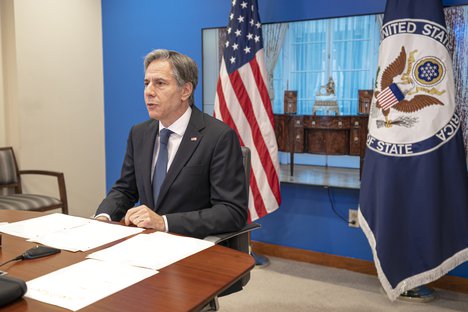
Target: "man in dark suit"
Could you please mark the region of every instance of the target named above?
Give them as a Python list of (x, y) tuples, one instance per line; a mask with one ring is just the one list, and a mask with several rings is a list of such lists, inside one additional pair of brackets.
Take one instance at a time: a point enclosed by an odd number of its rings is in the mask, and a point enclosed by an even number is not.
[[(208, 235), (239, 230), (245, 225), (247, 217), (247, 191), (241, 149), (236, 133), (229, 127), (220, 121), (199, 111), (194, 105), (194, 92), (198, 79), (198, 71), (196, 63), (190, 58), (177, 52), (165, 50), (154, 50), (146, 56), (144, 63), (145, 67), (145, 89), (144, 93), (147, 110), (151, 119), (132, 127), (128, 138), (126, 153), (120, 177), (97, 210), (96, 219), (103, 220), (120, 220), (124, 217), (126, 225), (133, 224), (139, 227), (172, 232), (195, 237), (204, 237)], [(168, 139), (164, 139), (164, 132), (168, 133)], [(134, 207), (138, 201), (140, 206)]]

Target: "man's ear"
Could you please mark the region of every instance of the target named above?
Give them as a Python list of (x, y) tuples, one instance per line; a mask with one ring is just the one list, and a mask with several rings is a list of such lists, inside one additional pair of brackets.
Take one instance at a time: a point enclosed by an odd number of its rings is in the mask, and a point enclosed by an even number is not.
[(187, 83), (186, 82), (182, 88), (182, 100), (184, 101), (188, 100), (191, 95), (193, 92), (193, 87), (192, 83), (188, 82)]

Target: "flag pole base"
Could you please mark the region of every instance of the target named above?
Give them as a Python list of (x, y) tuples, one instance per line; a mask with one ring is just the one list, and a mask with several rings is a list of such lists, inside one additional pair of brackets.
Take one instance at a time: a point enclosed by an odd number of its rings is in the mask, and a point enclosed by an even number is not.
[(410, 302), (417, 302), (424, 303), (429, 302), (434, 300), (436, 296), (435, 290), (427, 286), (423, 285), (406, 291), (401, 294), (398, 298), (398, 300)]
[(258, 254), (254, 252), (251, 252), (252, 257), (255, 259), (256, 267), (265, 267), (269, 265), (270, 264), (270, 260), (265, 256)]

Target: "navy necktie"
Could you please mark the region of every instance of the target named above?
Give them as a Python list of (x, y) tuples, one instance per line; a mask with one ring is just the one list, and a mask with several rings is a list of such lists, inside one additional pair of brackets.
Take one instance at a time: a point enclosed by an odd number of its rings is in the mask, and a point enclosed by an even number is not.
[(160, 137), (159, 152), (157, 160), (154, 171), (153, 180), (153, 189), (154, 205), (156, 206), (161, 186), (165, 178), (167, 170), (168, 158), (167, 144), (169, 137), (173, 132), (166, 128), (165, 128), (160, 131), (159, 135)]

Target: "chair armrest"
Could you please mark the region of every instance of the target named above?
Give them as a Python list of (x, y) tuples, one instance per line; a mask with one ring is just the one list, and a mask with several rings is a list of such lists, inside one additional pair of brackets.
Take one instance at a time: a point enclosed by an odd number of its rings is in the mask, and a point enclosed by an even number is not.
[(257, 229), (261, 227), (261, 225), (256, 223), (249, 223), (251, 224), (246, 224), (241, 230), (234, 232), (223, 233), (215, 235), (205, 237), (204, 240), (212, 242), (216, 244), (220, 244), (219, 243), (229, 239), (251, 231)]
[(65, 214), (68, 214), (68, 205), (66, 189), (64, 175), (62, 172), (49, 171), (43, 170), (19, 170), (19, 175), (28, 174), (42, 175), (55, 176), (57, 179), (60, 199), (63, 205), (63, 209), (62, 209)]
[(57, 176), (55, 177), (63, 176), (63, 173), (59, 172), (52, 171), (38, 170), (19, 170), (19, 174), (31, 174), (44, 175)]

